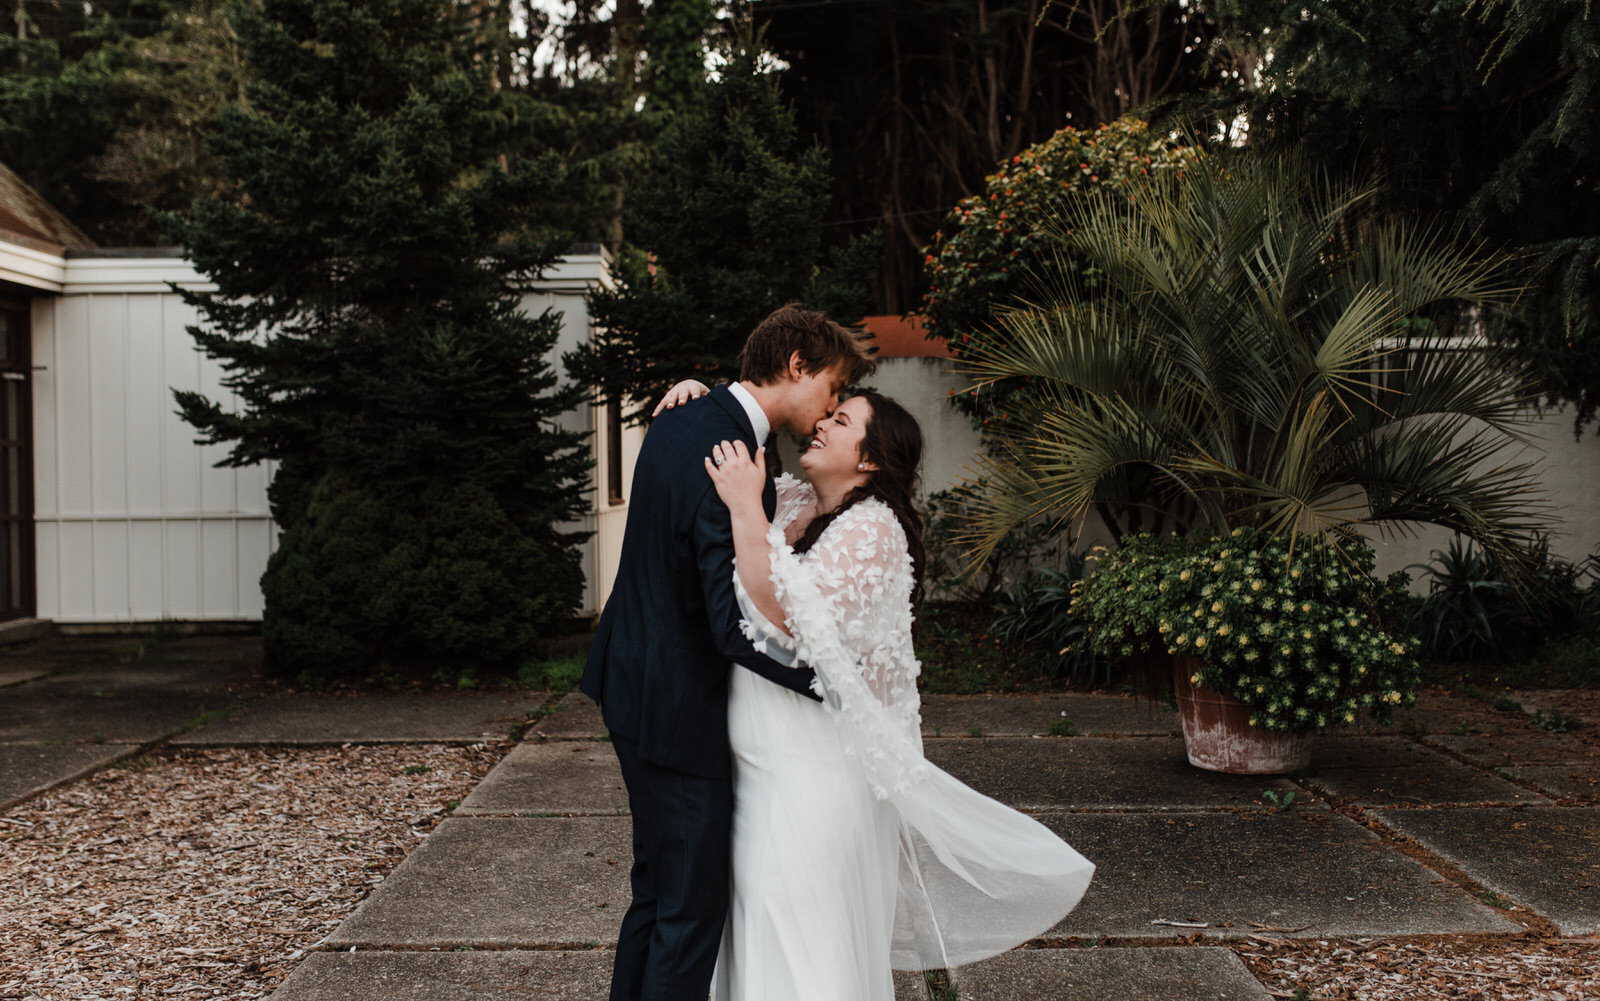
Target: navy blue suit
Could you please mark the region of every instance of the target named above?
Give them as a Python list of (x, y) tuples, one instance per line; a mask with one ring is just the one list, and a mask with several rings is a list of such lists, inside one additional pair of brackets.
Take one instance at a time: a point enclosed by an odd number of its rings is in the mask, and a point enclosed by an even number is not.
[[(754, 431), (740, 403), (726, 387), (718, 387), (704, 400), (666, 411), (653, 422), (637, 459), (618, 575), (598, 625), (580, 688), (601, 706), (628, 788), (634, 828), (633, 901), (623, 923), (612, 983), (612, 1001), (706, 998), (727, 908), (732, 791), (726, 712), (730, 663), (736, 663), (786, 687), (810, 694), (811, 671), (786, 667), (757, 652), (737, 627), (740, 616), (732, 581), (734, 552), (730, 517), (702, 466), (714, 444), (739, 439), (755, 452)], [(770, 519), (776, 501), (770, 479), (762, 499)]]

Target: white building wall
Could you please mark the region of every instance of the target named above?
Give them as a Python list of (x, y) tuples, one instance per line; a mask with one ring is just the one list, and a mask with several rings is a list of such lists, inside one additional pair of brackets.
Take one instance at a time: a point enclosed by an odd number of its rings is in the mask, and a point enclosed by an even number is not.
[[(1533, 499), (1551, 518), (1551, 552), (1574, 563), (1600, 550), (1600, 436), (1592, 426), (1576, 439), (1573, 434), (1573, 411), (1569, 408), (1550, 408), (1530, 431), (1530, 446), (1509, 451), (1497, 460), (1507, 463), (1538, 462), (1536, 475), (1544, 493)], [(923, 496), (958, 484), (975, 470), (981, 440), (966, 417), (949, 405), (948, 394), (967, 387), (967, 382), (954, 373), (952, 360), (941, 358), (890, 358), (881, 360), (868, 383), (908, 408), (921, 424), (925, 439)], [(1453, 533), (1430, 525), (1402, 525), (1368, 532), (1377, 554), (1379, 575), (1429, 561), (1432, 551), (1446, 549)], [(1095, 516), (1083, 528), (1082, 546), (1104, 544), (1111, 538)], [(785, 464), (792, 462), (793, 449), (786, 449)]]
[(227, 449), (194, 445), (194, 431), (176, 417), (172, 389), (194, 389), (228, 402), (219, 368), (196, 351), (185, 329), (195, 314), (165, 282), (199, 285), (200, 279), (182, 260), (68, 259), (60, 296), (34, 298), (32, 319), (35, 507), (39, 617), (64, 622), (121, 622), (161, 620), (230, 620), (259, 618), (262, 605), (259, 580), (276, 539), (265, 500), (270, 467), (215, 468)]
[[(186, 329), (197, 316), (166, 283), (203, 288), (202, 279), (186, 262), (174, 258), (67, 258), (59, 285), (34, 284), (57, 294), (34, 297), (32, 315), (35, 512), (39, 617), (65, 623), (98, 623), (260, 619), (263, 604), (259, 581), (278, 536), (266, 502), (272, 467), (216, 468), (227, 447), (194, 445), (195, 431), (175, 414), (174, 389), (196, 390), (227, 405), (236, 399), (221, 386), (222, 368), (197, 351)], [(580, 255), (554, 269), (540, 294), (527, 298), (529, 308), (555, 308), (564, 314), (562, 341), (552, 362), (588, 335), (584, 293), (588, 283), (609, 280), (601, 255)], [(599, 496), (599, 506), (576, 527), (597, 533), (584, 552), (585, 612), (597, 609), (613, 578), (625, 504), (612, 510)], [(566, 419), (569, 426), (591, 433), (605, 424), (586, 404)]]
[[(560, 423), (566, 428), (588, 434), (591, 452), (591, 475), (588, 513), (569, 529), (592, 533), (582, 550), (586, 581), (581, 614), (598, 615), (610, 593), (619, 563), (627, 509), (627, 489), (622, 503), (611, 505), (605, 480), (609, 438), (605, 407), (587, 403), (568, 413)], [(613, 288), (608, 255), (576, 255), (547, 272), (536, 293), (523, 297), (523, 311), (534, 315), (550, 308), (563, 316), (560, 338), (550, 358), (561, 373), (563, 384), (569, 384), (560, 359), (586, 341), (592, 333), (585, 296), (591, 287)], [(631, 485), (634, 463), (644, 435), (642, 427), (622, 428), (623, 482)]]
[[(1536, 476), (1543, 492), (1533, 500), (1551, 520), (1550, 542), (1552, 554), (1576, 563), (1600, 549), (1600, 435), (1593, 424), (1575, 439), (1573, 432), (1573, 410), (1564, 407), (1547, 410), (1530, 433), (1530, 446), (1506, 451), (1499, 459), (1508, 464), (1537, 461)], [(1447, 549), (1453, 533), (1432, 525), (1413, 525), (1386, 532), (1369, 533), (1378, 557), (1377, 570), (1382, 576), (1418, 563), (1428, 563), (1432, 552)]]
[(937, 357), (898, 357), (881, 359), (874, 373), (865, 380), (876, 390), (900, 403), (917, 419), (924, 436), (924, 456), (920, 489), (924, 496), (954, 487), (975, 474), (980, 438), (968, 417), (954, 409), (950, 402), (950, 394), (969, 387), (969, 381), (955, 374), (952, 359)]

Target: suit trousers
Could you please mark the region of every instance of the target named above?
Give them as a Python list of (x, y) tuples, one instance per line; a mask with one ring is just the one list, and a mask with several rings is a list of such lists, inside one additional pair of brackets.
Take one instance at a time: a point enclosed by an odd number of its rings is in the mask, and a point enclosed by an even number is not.
[(731, 778), (703, 778), (642, 761), (637, 743), (613, 733), (612, 740), (628, 793), (633, 829), (632, 901), (621, 926), (612, 980), (611, 1001), (706, 1001), (728, 910), (730, 892), (732, 787)]

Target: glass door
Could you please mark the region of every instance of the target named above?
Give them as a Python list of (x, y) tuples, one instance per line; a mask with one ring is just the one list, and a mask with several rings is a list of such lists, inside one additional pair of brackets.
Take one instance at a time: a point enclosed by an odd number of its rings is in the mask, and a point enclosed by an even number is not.
[(35, 596), (29, 312), (27, 302), (0, 298), (0, 621), (31, 617), (35, 614)]

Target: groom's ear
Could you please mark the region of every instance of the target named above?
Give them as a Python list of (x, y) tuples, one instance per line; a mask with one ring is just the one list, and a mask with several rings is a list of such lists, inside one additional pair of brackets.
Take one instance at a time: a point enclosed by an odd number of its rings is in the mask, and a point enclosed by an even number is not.
[(801, 352), (796, 348), (789, 357), (785, 374), (788, 381), (799, 382), (806, 374), (804, 361)]

